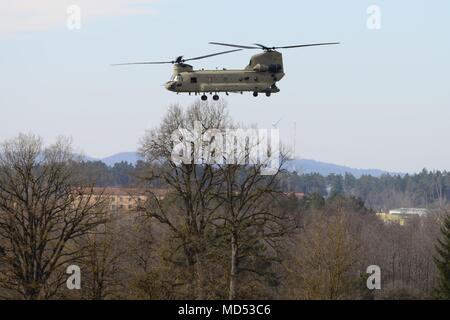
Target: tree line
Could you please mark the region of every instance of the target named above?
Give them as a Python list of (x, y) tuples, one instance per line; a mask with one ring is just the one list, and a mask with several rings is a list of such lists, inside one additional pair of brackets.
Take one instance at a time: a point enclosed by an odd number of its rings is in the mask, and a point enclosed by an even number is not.
[[(380, 177), (368, 176), (355, 177), (351, 174), (340, 175), (332, 174), (324, 177), (318, 173), (306, 174), (300, 174), (296, 172), (281, 172), (278, 181), (280, 190), (287, 193), (293, 192), (308, 195), (317, 194), (324, 197), (339, 195), (359, 198), (363, 200), (367, 206), (379, 211), (387, 211), (391, 209), (405, 207), (437, 208), (446, 206), (450, 201), (450, 172), (444, 171), (429, 171), (425, 169), (421, 172), (416, 174), (394, 175), (387, 174)], [(100, 187), (117, 187), (132, 188), (140, 185), (142, 181), (140, 177), (149, 164), (139, 160), (135, 165), (124, 162), (109, 166), (101, 162), (82, 162), (77, 164), (85, 177), (89, 177), (91, 182)], [(164, 188), (169, 187), (164, 181), (156, 180), (151, 182), (155, 187)]]

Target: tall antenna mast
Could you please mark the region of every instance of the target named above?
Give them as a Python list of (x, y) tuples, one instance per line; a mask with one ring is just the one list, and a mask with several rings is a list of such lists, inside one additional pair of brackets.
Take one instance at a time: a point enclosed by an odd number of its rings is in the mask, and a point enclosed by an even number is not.
[(297, 122), (294, 122), (294, 134), (293, 141), (294, 139), (293, 146), (293, 157), (295, 161), (297, 155), (296, 152), (296, 140), (297, 126)]

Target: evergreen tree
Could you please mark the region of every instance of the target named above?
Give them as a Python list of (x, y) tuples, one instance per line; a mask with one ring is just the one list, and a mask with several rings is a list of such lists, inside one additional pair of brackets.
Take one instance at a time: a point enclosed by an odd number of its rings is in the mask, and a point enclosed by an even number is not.
[(437, 252), (439, 256), (435, 258), (435, 262), (439, 272), (438, 281), (438, 286), (435, 291), (435, 295), (437, 299), (450, 300), (450, 215), (448, 215), (445, 220), (443, 226), (441, 230), (442, 234), (442, 238), (438, 240), (438, 244), (436, 247)]

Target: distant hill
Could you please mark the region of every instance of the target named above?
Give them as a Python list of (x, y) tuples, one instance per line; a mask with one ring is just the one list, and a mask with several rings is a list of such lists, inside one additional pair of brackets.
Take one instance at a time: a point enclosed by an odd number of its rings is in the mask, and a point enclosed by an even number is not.
[[(297, 172), (303, 174), (318, 173), (325, 176), (332, 174), (342, 174), (349, 173), (357, 177), (364, 175), (370, 175), (376, 177), (389, 173), (385, 171), (376, 169), (358, 169), (345, 166), (328, 163), (307, 159), (300, 159), (298, 160), (292, 160), (287, 163), (285, 169), (291, 172)], [(101, 159), (95, 159), (88, 157), (85, 158), (89, 161), (101, 161), (110, 166), (114, 166), (115, 163), (126, 162), (134, 165), (142, 158), (135, 152), (123, 152)]]
[(285, 167), (288, 171), (292, 172), (296, 172), (304, 174), (318, 173), (325, 176), (332, 174), (337, 174), (344, 175), (345, 173), (349, 173), (357, 177), (364, 175), (370, 175), (375, 177), (379, 177), (384, 174), (388, 174), (389, 172), (377, 169), (359, 169), (333, 164), (321, 162), (313, 160), (305, 159), (300, 159), (298, 160), (292, 160), (287, 163)]
[(118, 153), (108, 157), (100, 159), (87, 156), (84, 156), (84, 160), (87, 161), (100, 161), (104, 163), (108, 166), (114, 166), (116, 163), (125, 162), (135, 165), (141, 158), (138, 153), (134, 152), (121, 152), (123, 153)]
[(124, 152), (123, 153), (119, 153), (100, 160), (109, 166), (114, 166), (114, 164), (122, 162), (126, 162), (135, 165), (138, 161), (142, 159), (137, 152)]

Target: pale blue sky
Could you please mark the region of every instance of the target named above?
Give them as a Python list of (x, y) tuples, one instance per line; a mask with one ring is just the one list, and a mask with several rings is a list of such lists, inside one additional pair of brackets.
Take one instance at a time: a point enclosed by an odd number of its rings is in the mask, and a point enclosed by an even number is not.
[[(271, 45), (341, 41), (343, 45), (283, 51), (287, 75), (279, 85), (281, 93), (270, 98), (234, 95), (227, 98), (230, 112), (234, 119), (268, 128), (281, 118), (280, 127), (283, 140), (288, 146), (293, 143), (293, 122), (297, 122), (297, 154), (302, 157), (362, 168), (377, 168), (395, 171), (417, 171), (423, 168), (450, 170), (450, 89), (450, 1), (349, 1), (314, 1), (158, 0), (101, 0), (97, 1), (77, 0), (3, 0), (0, 6), (0, 140), (11, 138), (21, 132), (33, 132), (52, 142), (58, 134), (71, 135), (76, 146), (86, 154), (97, 157), (107, 156), (117, 152), (135, 150), (145, 130), (157, 125), (170, 103), (190, 104), (195, 97), (177, 96), (161, 87), (171, 75), (171, 66), (109, 67), (110, 63), (133, 61), (170, 59), (183, 54), (189, 57), (211, 53), (222, 49), (207, 45), (211, 41), (251, 44), (257, 42)], [(243, 51), (229, 55), (195, 62), (197, 68), (244, 67), (254, 51)], [(65, 1), (69, 4), (79, 4), (83, 15), (81, 31), (68, 31), (65, 22)], [(368, 5), (380, 5), (382, 30), (368, 30), (366, 23)]]

